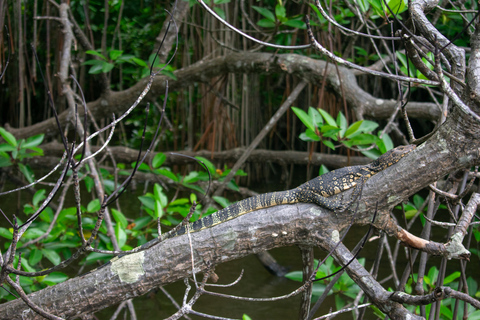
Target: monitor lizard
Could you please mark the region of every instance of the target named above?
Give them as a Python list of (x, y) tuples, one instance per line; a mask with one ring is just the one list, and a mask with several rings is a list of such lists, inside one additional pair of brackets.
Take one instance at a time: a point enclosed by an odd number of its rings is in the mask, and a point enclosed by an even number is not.
[[(291, 190), (273, 192), (262, 194), (246, 199), (240, 201), (214, 213), (194, 222), (189, 223), (164, 234), (126, 253), (121, 254), (100, 267), (89, 272), (90, 273), (98, 269), (103, 267), (125, 255), (145, 250), (159, 243), (171, 238), (182, 235), (187, 233), (187, 227), (191, 233), (200, 231), (230, 220), (253, 211), (278, 205), (300, 203), (298, 202), (313, 203), (333, 211), (344, 211), (357, 199), (366, 180), (376, 174), (395, 164), (407, 154), (415, 149), (415, 145), (408, 145), (406, 146), (400, 146), (387, 152), (369, 164), (346, 167), (331, 171), (315, 178)], [(332, 196), (352, 188), (354, 188), (350, 201), (344, 203), (340, 200), (333, 200), (328, 198)]]

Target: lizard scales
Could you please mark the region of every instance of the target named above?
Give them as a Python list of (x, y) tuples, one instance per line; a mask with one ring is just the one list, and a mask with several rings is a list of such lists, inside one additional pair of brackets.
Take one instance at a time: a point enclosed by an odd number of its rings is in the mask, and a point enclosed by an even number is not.
[[(339, 201), (328, 199), (332, 196), (355, 187), (352, 197), (353, 201), (357, 198), (361, 191), (361, 187), (368, 178), (396, 163), (411, 151), (415, 149), (415, 145), (408, 145), (406, 146), (400, 146), (389, 151), (367, 165), (361, 165), (346, 167), (332, 171), (317, 177), (295, 188), (290, 190), (267, 193), (242, 200), (197, 221), (188, 224), (189, 232), (197, 232), (203, 230), (253, 211), (278, 205), (299, 203), (297, 202), (312, 203), (333, 211), (344, 210), (354, 201), (345, 204)], [(187, 231), (185, 226), (175, 230), (164, 234), (159, 238), (160, 242), (186, 233)], [(146, 247), (147, 243), (141, 246), (141, 248)]]
[[(292, 204), (300, 202), (313, 203), (333, 211), (342, 211), (346, 209), (357, 199), (366, 180), (377, 173), (395, 164), (407, 154), (416, 148), (413, 144), (405, 146), (400, 146), (389, 151), (367, 165), (361, 165), (346, 167), (329, 172), (321, 176), (315, 178), (291, 190), (274, 192), (263, 194), (242, 200), (197, 221), (188, 224), (189, 232), (197, 232), (238, 217), (244, 214), (257, 210), (283, 204)], [(145, 250), (167, 239), (182, 235), (187, 233), (187, 226), (182, 226), (160, 236), (128, 252), (115, 257), (107, 263), (89, 272), (91, 273), (116, 261), (123, 256), (128, 254)], [(355, 188), (350, 201), (346, 203), (336, 200), (328, 199), (332, 196), (352, 188)]]

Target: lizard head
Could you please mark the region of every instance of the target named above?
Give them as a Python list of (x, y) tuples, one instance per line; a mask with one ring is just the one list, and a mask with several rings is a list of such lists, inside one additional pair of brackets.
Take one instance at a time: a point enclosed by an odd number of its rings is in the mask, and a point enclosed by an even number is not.
[(414, 145), (408, 145), (404, 146), (400, 146), (390, 150), (375, 160), (371, 163), (372, 166), (379, 169), (379, 170), (383, 170), (388, 167), (396, 163), (406, 155), (410, 152), (416, 148), (416, 146)]

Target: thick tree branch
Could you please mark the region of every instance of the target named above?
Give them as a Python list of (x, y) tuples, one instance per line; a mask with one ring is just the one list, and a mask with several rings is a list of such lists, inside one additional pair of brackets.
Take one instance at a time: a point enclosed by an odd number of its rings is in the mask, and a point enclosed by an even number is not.
[[(312, 84), (319, 85), (325, 80), (330, 88), (340, 96), (342, 92), (339, 79), (341, 79), (347, 103), (361, 116), (378, 119), (387, 119), (396, 108), (396, 101), (380, 99), (374, 97), (360, 88), (352, 71), (343, 67), (338, 67), (339, 73), (333, 68), (328, 69), (324, 78), (326, 62), (294, 54), (273, 55), (268, 53), (233, 52), (224, 56), (207, 60), (203, 60), (182, 69), (175, 71), (176, 80), (169, 79), (169, 87), (172, 92), (199, 82), (205, 82), (214, 77), (227, 73), (289, 74), (294, 75)], [(88, 108), (96, 119), (104, 117), (110, 117), (112, 113), (120, 114), (129, 108), (142, 92), (146, 86), (149, 78), (144, 78), (131, 88), (118, 92), (113, 92), (87, 104)], [(53, 118), (22, 129), (7, 127), (10, 132), (17, 138), (23, 138), (41, 133), (51, 136), (56, 134)], [(407, 109), (410, 117), (437, 120), (440, 116), (440, 110), (432, 103), (426, 103), (408, 102)], [(157, 76), (145, 101), (152, 101), (164, 93), (166, 76)], [(68, 112), (58, 115), (63, 125), (68, 119)], [(83, 116), (83, 110), (80, 110), (79, 116)]]

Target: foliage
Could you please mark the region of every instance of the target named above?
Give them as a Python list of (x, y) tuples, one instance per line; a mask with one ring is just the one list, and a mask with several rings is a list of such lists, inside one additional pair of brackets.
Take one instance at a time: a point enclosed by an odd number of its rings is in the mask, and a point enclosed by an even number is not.
[[(360, 289), (350, 277), (345, 273), (343, 273), (335, 284), (331, 291), (329, 291), (328, 295), (335, 294), (335, 299), (336, 307), (338, 310), (345, 306), (349, 300), (354, 300)], [(333, 257), (329, 256), (326, 260), (319, 268), (316, 274), (315, 279), (323, 278), (332, 274), (341, 269), (343, 267), (335, 265)], [(324, 292), (331, 279), (330, 277), (319, 282), (314, 282), (312, 288), (312, 300), (318, 299)], [(303, 271), (292, 271), (284, 276), (289, 279), (300, 282), (303, 282)], [(358, 260), (360, 264), (364, 265), (365, 259), (363, 258)], [(317, 268), (319, 261), (315, 259), (314, 268)]]
[[(196, 158), (205, 165), (209, 172), (202, 171), (192, 171), (186, 176), (173, 172), (170, 168), (163, 166), (167, 156), (162, 153), (157, 153), (152, 160), (151, 167), (144, 162), (139, 166), (139, 170), (168, 178), (180, 187), (186, 188), (192, 191), (184, 197), (173, 197), (158, 182), (153, 185), (152, 191), (138, 197), (140, 209), (148, 215), (132, 218), (125, 216), (123, 212), (112, 208), (111, 212), (116, 239), (121, 250), (127, 251), (146, 243), (149, 239), (158, 237), (157, 219), (164, 226), (171, 227), (181, 222), (188, 214), (193, 201), (198, 201), (196, 193), (205, 194), (202, 184), (209, 183), (209, 173), (213, 179), (223, 181), (231, 169), (218, 170), (209, 160), (201, 157)], [(22, 266), (26, 271), (33, 272), (39, 269), (44, 269), (48, 264), (57, 265), (62, 261), (71, 257), (76, 248), (81, 246), (81, 236), (74, 231), (77, 227), (76, 207), (68, 207), (61, 210), (55, 222), (52, 230), (43, 239), (18, 250), (22, 253)], [(54, 220), (55, 214), (51, 208), (47, 207), (25, 233), (18, 243), (18, 247), (22, 247), (26, 242), (41, 237), (48, 232), (49, 226)], [(21, 284), (27, 293), (37, 291), (41, 289), (67, 280), (68, 276), (61, 272), (55, 272), (47, 276), (32, 278), (20, 277)], [(95, 225), (95, 215), (100, 209), (100, 199), (93, 199), (85, 206), (81, 206), (83, 231), (85, 239), (89, 237)], [(40, 189), (33, 195), (32, 200), (24, 205), (23, 210), (27, 216), (36, 212), (46, 197), (46, 189)], [(98, 249), (105, 250), (114, 250), (110, 237), (106, 236), (107, 232), (106, 226), (103, 221), (98, 236)], [(113, 256), (94, 252), (87, 255), (82, 264), (105, 263)], [(113, 175), (105, 169), (100, 169), (106, 193), (111, 193), (116, 188)], [(33, 142), (38, 142), (38, 138), (17, 142), (11, 135), (0, 130), (1, 133), (9, 143), (18, 145), (23, 144), (25, 148), (33, 148)], [(5, 248), (9, 247), (12, 237), (13, 229), (0, 227), (0, 237), (6, 239)], [(91, 193), (93, 186), (93, 179), (87, 174), (79, 172), (79, 177), (83, 180), (87, 191)], [(195, 221), (202, 216), (202, 205), (198, 204), (190, 221)], [(224, 207), (230, 204), (227, 199), (220, 197), (214, 197), (215, 201)], [(0, 290), (0, 299), (10, 300), (15, 299), (4, 290)], [(118, 171), (120, 175), (129, 175), (123, 164), (118, 164)], [(234, 190), (239, 190), (233, 179), (227, 186)], [(204, 211), (203, 216), (213, 213), (215, 209), (211, 207)], [(24, 150), (20, 147), (17, 155), (23, 155)], [(240, 170), (235, 175), (245, 175), (244, 171)], [(17, 223), (21, 224), (23, 220), (19, 219)]]
[[(336, 120), (325, 111), (321, 109), (316, 109), (309, 106), (308, 113), (296, 107), (292, 107), (293, 111), (306, 127), (306, 131), (300, 134), (299, 138), (304, 141), (315, 142), (319, 141), (334, 151), (336, 147), (334, 142), (338, 142), (348, 148), (357, 147), (365, 155), (374, 159), (389, 150), (393, 148), (393, 142), (387, 134), (383, 134), (383, 136), (371, 134), (379, 126), (376, 122), (365, 120), (360, 120), (348, 125), (346, 118), (340, 110)], [(370, 147), (373, 143), (378, 147), (379, 151), (374, 149), (370, 150), (364, 149)]]
[(0, 143), (0, 167), (15, 166), (22, 173), (29, 183), (34, 182), (34, 174), (29, 165), (22, 163), (24, 159), (43, 155), (43, 150), (38, 147), (42, 142), (45, 134), (41, 134), (24, 139), (17, 140), (14, 136), (3, 128), (0, 126), (0, 135), (7, 143)]

